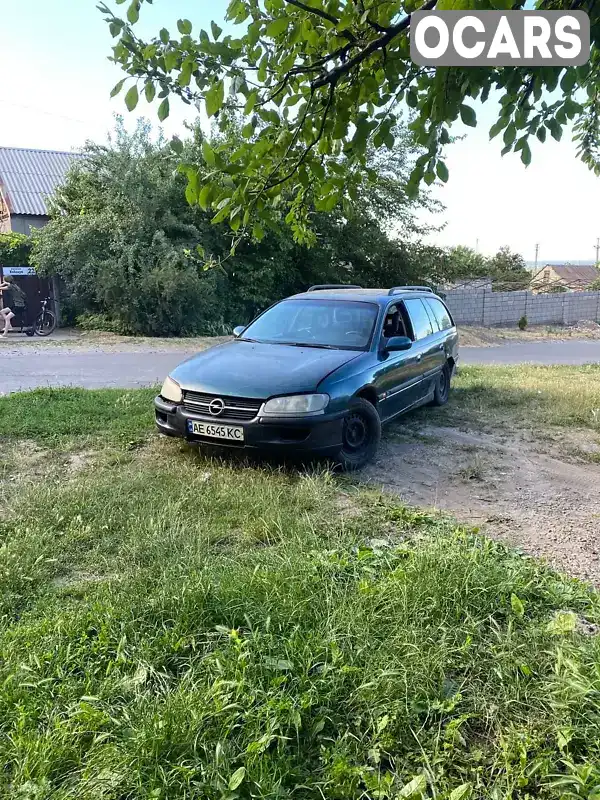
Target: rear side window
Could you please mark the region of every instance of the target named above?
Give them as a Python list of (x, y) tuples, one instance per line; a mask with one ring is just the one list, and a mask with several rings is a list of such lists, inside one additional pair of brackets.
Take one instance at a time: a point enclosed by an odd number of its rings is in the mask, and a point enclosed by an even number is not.
[(433, 298), (424, 301), (428, 304), (438, 323), (439, 328), (441, 331), (451, 329), (454, 324), (452, 319), (448, 311), (444, 305), (440, 300)]
[(425, 338), (433, 333), (433, 327), (428, 313), (423, 303), (419, 298), (409, 299), (404, 301), (409, 314), (413, 330), (415, 340), (417, 340)]

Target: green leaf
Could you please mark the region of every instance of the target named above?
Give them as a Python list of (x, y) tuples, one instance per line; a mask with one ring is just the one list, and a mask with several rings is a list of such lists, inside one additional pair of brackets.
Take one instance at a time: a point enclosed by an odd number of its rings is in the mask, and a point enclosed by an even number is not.
[(222, 107), (224, 100), (224, 82), (220, 80), (206, 92), (205, 98), (206, 110), (208, 117), (214, 116)]
[(525, 142), (522, 147), (521, 154), (521, 160), (524, 165), (527, 166), (531, 163), (531, 159), (532, 157), (530, 147), (528, 143), (529, 142)]
[(558, 122), (554, 119), (550, 119), (546, 124), (549, 129), (552, 136), (556, 141), (560, 141), (562, 137), (562, 128)]
[(254, 127), (252, 123), (250, 122), (243, 126), (242, 131), (242, 136), (245, 138), (249, 138), (253, 135), (254, 131)]
[(523, 618), (525, 609), (523, 603), (517, 595), (513, 593), (510, 598), (511, 602), (511, 607), (513, 612), (515, 616), (521, 619)]
[(427, 786), (426, 777), (423, 775), (416, 776), (402, 788), (398, 794), (398, 797), (405, 799), (422, 796)]
[(138, 104), (139, 96), (137, 85), (133, 84), (128, 91), (125, 96), (125, 103), (127, 108), (130, 112), (134, 110)]
[(177, 23), (178, 31), (183, 35), (190, 35), (192, 31), (192, 24), (190, 20), (186, 19), (180, 19)]
[(496, 137), (504, 128), (506, 124), (504, 120), (501, 117), (490, 129), (489, 134), (489, 138), (492, 139)]
[(208, 141), (204, 140), (202, 143), (202, 151), (203, 157), (208, 166), (213, 166), (215, 163), (215, 154)]
[(158, 117), (161, 122), (165, 120), (169, 116), (170, 108), (169, 99), (165, 98), (161, 103), (158, 109)]
[(213, 36), (214, 40), (218, 40), (222, 32), (222, 28), (213, 21), (211, 21), (211, 29)]
[(268, 657), (264, 657), (264, 663), (268, 666), (283, 671), (289, 671), (293, 669), (293, 664), (289, 660), (277, 659)]
[(560, 83), (560, 87), (562, 91), (566, 94), (570, 94), (573, 90), (577, 82), (577, 71), (573, 68), (569, 68), (571, 69), (567, 69)]
[(263, 228), (257, 223), (253, 226), (252, 233), (253, 238), (260, 242), (264, 237), (265, 233)]
[(159, 36), (161, 41), (165, 45), (169, 43), (170, 37), (169, 31), (167, 29), (163, 28), (160, 32)]
[(127, 12), (127, 16), (128, 20), (131, 24), (135, 24), (138, 21), (141, 3), (140, 0), (132, 0)]
[(201, 190), (198, 199), (198, 203), (204, 211), (208, 210), (210, 203), (210, 197), (212, 192), (212, 188), (211, 184), (205, 184)]
[(122, 79), (122, 80), (118, 82), (112, 90), (110, 94), (111, 99), (112, 98), (119, 94), (123, 87), (126, 81), (126, 79)]
[(182, 141), (178, 136), (174, 136), (171, 141), (170, 145), (172, 149), (176, 154), (181, 155), (184, 149), (184, 145)]
[(248, 115), (251, 113), (258, 99), (258, 90), (253, 90), (248, 96), (244, 109), (244, 114)]
[(445, 183), (448, 181), (449, 176), (449, 172), (447, 167), (445, 163), (439, 160), (436, 165), (436, 170), (438, 178)]
[(147, 102), (151, 103), (154, 100), (156, 91), (154, 84), (150, 82), (145, 85), (145, 94)]
[(570, 611), (558, 611), (546, 628), (546, 632), (552, 635), (558, 635), (556, 636), (566, 635), (574, 631), (577, 623), (577, 617), (575, 613)]
[(540, 126), (537, 131), (536, 134), (537, 137), (540, 142), (544, 143), (546, 139), (546, 128), (542, 126)]
[(470, 783), (464, 783), (457, 787), (451, 791), (449, 796), (449, 800), (465, 800), (471, 795), (472, 788)]
[(245, 777), (246, 772), (245, 767), (242, 766), (235, 771), (229, 780), (228, 787), (230, 791), (234, 791), (240, 786), (243, 781)]
[(287, 29), (289, 21), (288, 17), (279, 17), (268, 24), (266, 28), (266, 36), (272, 38), (276, 37), (283, 33)]
[(188, 184), (186, 188), (186, 199), (189, 205), (193, 205), (197, 204), (199, 195), (199, 176), (197, 171), (190, 171), (188, 174)]
[(476, 115), (475, 111), (472, 107), (465, 104), (461, 104), (459, 110), (461, 119), (464, 124), (471, 127), (476, 127)]
[(512, 145), (516, 138), (516, 133), (517, 133), (515, 125), (511, 122), (507, 127), (504, 133), (503, 138), (504, 144), (508, 147)]

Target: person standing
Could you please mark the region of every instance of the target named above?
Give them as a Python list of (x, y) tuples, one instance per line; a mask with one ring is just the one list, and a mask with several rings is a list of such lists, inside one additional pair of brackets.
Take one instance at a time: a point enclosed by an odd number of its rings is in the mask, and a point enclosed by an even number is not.
[(0, 283), (0, 323), (3, 322), (3, 330), (0, 334), (1, 338), (5, 338), (12, 327), (11, 322), (15, 315), (10, 307), (4, 303), (7, 302), (7, 293), (11, 288), (11, 284), (6, 280)]

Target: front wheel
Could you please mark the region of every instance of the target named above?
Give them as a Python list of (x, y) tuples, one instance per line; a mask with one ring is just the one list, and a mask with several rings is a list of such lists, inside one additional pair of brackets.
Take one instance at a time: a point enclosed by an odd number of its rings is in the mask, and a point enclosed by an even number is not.
[(35, 334), (42, 337), (48, 336), (56, 329), (56, 321), (53, 313), (49, 311), (45, 311), (37, 317), (35, 324)]
[(342, 469), (346, 471), (354, 471), (360, 469), (373, 459), (377, 451), (381, 437), (381, 420), (375, 407), (369, 402), (362, 398), (355, 398), (351, 402), (349, 411), (343, 423), (342, 442), (342, 447), (338, 456), (337, 460)]

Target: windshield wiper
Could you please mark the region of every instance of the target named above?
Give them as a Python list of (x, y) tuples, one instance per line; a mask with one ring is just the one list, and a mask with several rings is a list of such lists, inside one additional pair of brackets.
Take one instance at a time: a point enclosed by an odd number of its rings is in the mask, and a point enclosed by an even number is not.
[(292, 346), (299, 347), (303, 347), (334, 350), (340, 349), (333, 345), (310, 343), (285, 342), (285, 344)]

